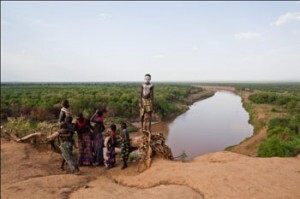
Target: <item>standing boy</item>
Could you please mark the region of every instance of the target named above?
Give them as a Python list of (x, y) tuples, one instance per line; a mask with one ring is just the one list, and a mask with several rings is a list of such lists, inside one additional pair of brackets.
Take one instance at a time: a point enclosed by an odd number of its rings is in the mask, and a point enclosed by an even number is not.
[(154, 88), (153, 84), (150, 83), (151, 79), (151, 75), (150, 74), (146, 74), (144, 78), (145, 82), (143, 83), (141, 87), (140, 98), (140, 109), (141, 123), (142, 131), (150, 131), (151, 133), (151, 121), (153, 109), (154, 92)]

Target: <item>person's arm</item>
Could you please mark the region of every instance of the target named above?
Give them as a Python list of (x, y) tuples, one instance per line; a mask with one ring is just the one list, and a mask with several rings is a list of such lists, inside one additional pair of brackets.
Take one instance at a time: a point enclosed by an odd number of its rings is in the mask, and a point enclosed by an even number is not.
[(59, 123), (63, 122), (66, 116), (64, 111), (61, 110), (60, 112), (59, 119)]
[(154, 86), (152, 86), (151, 89), (150, 95), (152, 103), (153, 105), (154, 101)]
[(60, 134), (59, 133), (60, 137), (70, 137), (72, 135), (70, 134), (72, 133), (69, 132)]
[(93, 119), (94, 114), (91, 119), (91, 122), (97, 123), (101, 123), (104, 122), (97, 117), (94, 117)]
[(105, 127), (103, 121), (100, 121), (100, 128), (99, 128), (101, 132), (104, 132), (105, 131)]
[(59, 134), (65, 134), (68, 130), (69, 129), (59, 129)]
[(77, 134), (78, 139), (81, 139), (81, 135), (82, 136), (80, 132), (79, 127), (76, 123), (75, 125), (75, 131)]
[(142, 107), (143, 107), (142, 103), (143, 93), (143, 86), (141, 86), (140, 95), (139, 106)]
[(59, 132), (59, 136), (62, 137), (67, 137), (71, 136), (71, 134), (69, 130), (70, 129), (64, 128), (62, 129), (60, 129)]
[(126, 129), (126, 139), (129, 141), (130, 140), (129, 133)]
[(115, 146), (115, 140), (113, 135), (109, 135), (112, 137), (110, 139), (112, 146)]
[(95, 120), (99, 118), (96, 118), (97, 112), (97, 110), (92, 116), (90, 120), (92, 121), (90, 122), (96, 122), (94, 123), (98, 122)]
[(92, 131), (94, 128), (91, 124), (90, 120), (88, 118), (87, 120), (87, 124)]

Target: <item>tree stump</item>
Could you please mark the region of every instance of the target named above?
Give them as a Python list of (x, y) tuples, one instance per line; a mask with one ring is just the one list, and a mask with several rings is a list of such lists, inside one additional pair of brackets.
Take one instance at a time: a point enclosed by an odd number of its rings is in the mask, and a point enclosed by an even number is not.
[(162, 133), (151, 133), (148, 131), (143, 131), (143, 136), (139, 139), (142, 139), (142, 143), (140, 147), (139, 146), (139, 150), (142, 155), (142, 157), (140, 161), (138, 166), (138, 170), (141, 172), (146, 170), (146, 169), (150, 168), (151, 164), (151, 157), (155, 154), (165, 159), (173, 160), (173, 157), (171, 149), (166, 145), (165, 144), (165, 139)]

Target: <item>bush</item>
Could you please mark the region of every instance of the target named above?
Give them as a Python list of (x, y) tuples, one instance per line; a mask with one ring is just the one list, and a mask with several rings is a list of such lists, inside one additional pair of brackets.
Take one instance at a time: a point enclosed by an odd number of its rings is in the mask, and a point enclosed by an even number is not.
[(263, 92), (261, 93), (255, 93), (249, 96), (249, 100), (250, 100), (255, 103), (262, 104), (272, 104), (285, 106), (291, 109), (292, 108), (296, 106), (296, 103), (295, 103), (297, 99), (296, 95), (290, 94), (279, 94), (267, 92)]
[(22, 137), (28, 134), (29, 133), (33, 131), (32, 125), (29, 120), (28, 120), (24, 117), (21, 117), (17, 118), (8, 118), (8, 121), (4, 124), (4, 128), (8, 130), (10, 132), (11, 130), (12, 134), (14, 132), (16, 133), (18, 137)]
[(47, 122), (33, 122), (28, 119), (24, 117), (20, 117), (16, 118), (9, 117), (6, 123), (3, 125), (6, 130), (8, 130), (9, 133), (17, 133), (15, 134), (19, 137), (23, 137), (31, 133), (33, 133), (36, 131), (38, 131), (49, 132), (54, 125)]
[(31, 110), (30, 115), (30, 117), (32, 121), (47, 121), (56, 119), (54, 114), (53, 114), (49, 111), (44, 108), (39, 107), (35, 107)]
[(268, 128), (271, 129), (272, 129), (276, 127), (287, 127), (289, 125), (290, 121), (290, 119), (286, 118), (272, 118), (269, 122)]
[(258, 150), (258, 156), (263, 157), (271, 157), (275, 156), (282, 157), (286, 157), (295, 156), (300, 153), (300, 137), (299, 133), (300, 117), (299, 115), (295, 115), (289, 118), (272, 118), (269, 122), (267, 134), (267, 138), (260, 146)]
[(297, 155), (300, 151), (300, 139), (296, 139), (292, 141), (287, 142), (283, 141), (280, 140), (277, 136), (273, 135), (273, 136), (268, 137), (263, 144), (260, 145), (258, 151), (258, 156), (261, 157), (275, 157), (273, 156), (280, 157), (289, 157)]
[(294, 115), (291, 119), (289, 124), (289, 128), (296, 132), (296, 133), (300, 134), (300, 114), (298, 114)]

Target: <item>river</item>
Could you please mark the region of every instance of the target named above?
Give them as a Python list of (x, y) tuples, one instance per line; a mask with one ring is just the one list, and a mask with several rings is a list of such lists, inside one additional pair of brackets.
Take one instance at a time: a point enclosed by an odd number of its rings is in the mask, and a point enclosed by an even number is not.
[(222, 151), (225, 147), (238, 144), (247, 137), (251, 136), (253, 133), (253, 126), (248, 123), (249, 115), (242, 106), (241, 97), (231, 92), (225, 91), (218, 91), (211, 97), (194, 103), (187, 112), (179, 116), (170, 123), (166, 124), (168, 130), (167, 134), (167, 140), (166, 144), (171, 147), (173, 154), (175, 157), (179, 155), (184, 151), (188, 155), (188, 159), (190, 159), (205, 153), (218, 151)]

